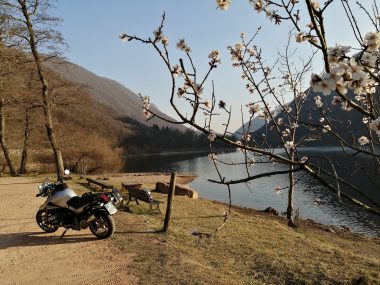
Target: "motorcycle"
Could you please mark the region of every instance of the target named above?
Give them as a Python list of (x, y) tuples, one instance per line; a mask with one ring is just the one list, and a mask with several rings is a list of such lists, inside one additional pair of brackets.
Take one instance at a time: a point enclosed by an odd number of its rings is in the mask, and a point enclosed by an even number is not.
[[(36, 220), (39, 227), (46, 232), (51, 233), (57, 231), (60, 226), (66, 228), (61, 237), (62, 238), (69, 229), (78, 230), (89, 228), (92, 233), (100, 239), (105, 239), (113, 235), (115, 228), (115, 223), (112, 217), (116, 212), (123, 199), (119, 191), (115, 189), (110, 192), (98, 193), (86, 192), (80, 197), (61, 179), (56, 182), (50, 182), (46, 181), (38, 187), (39, 192), (36, 196), (47, 197), (46, 201), (41, 205), (36, 215)], [(66, 169), (65, 174), (68, 175), (69, 173)]]

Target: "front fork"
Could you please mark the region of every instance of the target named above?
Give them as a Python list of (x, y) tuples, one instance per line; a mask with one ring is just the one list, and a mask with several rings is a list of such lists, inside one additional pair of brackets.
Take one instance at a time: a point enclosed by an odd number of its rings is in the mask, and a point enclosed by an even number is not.
[(44, 219), (45, 224), (48, 224), (48, 212), (49, 208), (53, 208), (51, 207), (49, 207), (48, 204), (48, 200), (47, 200), (39, 207), (39, 211), (43, 211), (45, 212)]

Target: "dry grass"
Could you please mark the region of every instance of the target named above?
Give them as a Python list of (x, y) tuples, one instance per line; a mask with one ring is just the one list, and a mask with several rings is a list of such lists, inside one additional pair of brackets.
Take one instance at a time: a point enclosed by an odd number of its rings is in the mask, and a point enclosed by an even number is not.
[[(200, 235), (192, 235), (194, 231), (212, 233), (223, 221), (223, 213), (226, 208), (223, 204), (202, 199), (196, 200), (175, 196), (169, 234), (157, 233), (162, 227), (164, 215), (148, 213), (148, 204), (137, 205), (133, 202), (129, 208), (118, 212), (115, 216), (117, 228), (113, 241), (115, 246), (133, 258), (131, 273), (139, 278), (139, 284), (380, 284), (380, 239), (369, 238), (340, 231), (328, 232), (325, 227), (305, 221), (298, 229), (289, 228), (284, 219), (272, 216), (253, 210), (233, 208), (232, 217), (221, 231), (211, 238)], [(156, 198), (166, 202), (166, 195), (152, 193)], [(74, 179), (70, 184), (76, 188), (79, 181)], [(111, 182), (116, 184), (118, 180), (111, 177)], [(166, 203), (162, 207), (164, 213)], [(145, 186), (154, 184), (149, 182)]]

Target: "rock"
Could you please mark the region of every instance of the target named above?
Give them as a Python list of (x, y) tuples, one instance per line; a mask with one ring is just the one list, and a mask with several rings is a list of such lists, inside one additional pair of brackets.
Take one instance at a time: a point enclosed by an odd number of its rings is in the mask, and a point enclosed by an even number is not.
[(279, 214), (277, 210), (271, 207), (269, 207), (265, 209), (264, 212), (270, 213), (274, 215), (279, 216)]
[[(187, 196), (193, 199), (198, 199), (198, 195), (197, 191), (190, 187), (191, 186), (181, 184), (177, 184), (175, 188), (175, 195), (183, 196)], [(160, 193), (167, 194), (168, 194), (170, 186), (168, 183), (157, 182), (156, 185), (156, 191)]]
[(352, 231), (353, 230), (349, 227), (342, 225), (341, 226), (345, 232), (347, 232), (351, 233)]

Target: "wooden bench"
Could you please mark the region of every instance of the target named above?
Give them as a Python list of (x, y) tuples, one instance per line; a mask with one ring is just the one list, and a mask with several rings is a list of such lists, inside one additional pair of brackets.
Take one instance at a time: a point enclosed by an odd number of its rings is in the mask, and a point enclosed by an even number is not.
[(100, 187), (101, 187), (102, 191), (105, 189), (112, 189), (114, 188), (113, 185), (110, 184), (103, 181), (90, 178), (86, 178), (86, 182), (87, 180), (89, 187), (91, 184), (91, 183), (96, 185)]
[[(151, 196), (150, 191), (146, 189), (142, 189), (139, 187), (137, 187), (122, 183), (122, 187), (128, 191), (128, 199), (127, 206), (133, 199), (139, 206), (139, 200), (150, 204), (150, 211), (154, 210), (158, 210), (159, 213), (162, 213), (159, 207), (161, 203), (163, 203), (164, 202), (155, 199)], [(155, 208), (152, 207), (155, 206)]]

